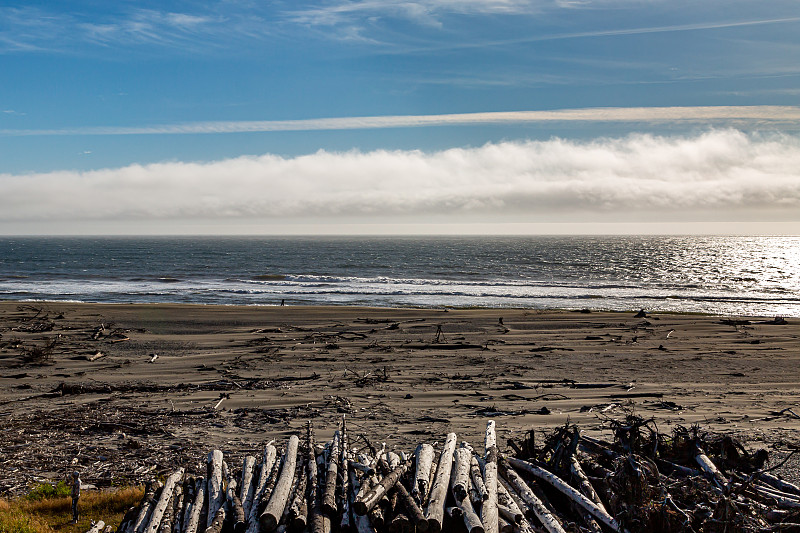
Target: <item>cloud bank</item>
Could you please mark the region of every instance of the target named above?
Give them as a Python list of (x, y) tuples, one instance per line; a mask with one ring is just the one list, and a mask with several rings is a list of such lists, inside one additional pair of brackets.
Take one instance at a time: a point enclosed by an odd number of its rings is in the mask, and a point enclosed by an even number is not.
[(174, 162), (81, 172), (68, 171), (23, 175), (0, 175), (0, 195), (4, 200), (0, 220), (6, 228), (51, 221), (54, 228), (63, 222), (85, 221), (204, 220), (343, 221), (380, 222), (388, 219), (407, 220), (471, 221), (500, 216), (519, 221), (546, 222), (568, 215), (588, 222), (599, 216), (604, 220), (621, 219), (632, 213), (645, 213), (649, 220), (681, 219), (684, 213), (700, 214), (705, 220), (741, 220), (741, 213), (759, 212), (764, 220), (800, 220), (800, 138), (778, 134), (768, 137), (746, 134), (736, 130), (717, 130), (694, 136), (666, 137), (639, 135), (582, 142), (563, 140), (508, 142), (428, 153), (419, 151), (319, 152), (289, 159), (273, 155), (239, 157), (207, 163)]
[(587, 108), (540, 111), (483, 112), (454, 114), (345, 117), (274, 121), (221, 121), (158, 125), (141, 127), (90, 127), (66, 129), (34, 130), (0, 129), (1, 136), (140, 135), (211, 134), (292, 131), (344, 130), (494, 124), (571, 122), (640, 123), (702, 123), (745, 124), (751, 127), (767, 124), (773, 127), (785, 125), (795, 128), (800, 120), (800, 106), (675, 106), (673, 107)]

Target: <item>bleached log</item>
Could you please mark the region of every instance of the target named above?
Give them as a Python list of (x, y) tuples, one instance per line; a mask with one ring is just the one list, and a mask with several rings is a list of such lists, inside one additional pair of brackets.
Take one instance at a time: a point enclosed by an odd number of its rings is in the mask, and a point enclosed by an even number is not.
[(175, 533), (181, 533), (182, 529), (184, 512), (189, 497), (194, 485), (194, 478), (184, 479), (174, 503), (173, 512), (173, 518), (172, 531)]
[(695, 452), (695, 460), (701, 468), (713, 482), (715, 482), (720, 489), (724, 489), (727, 483), (724, 477), (721, 473), (700, 447), (696, 445)]
[(407, 512), (407, 516), (411, 522), (420, 533), (425, 533), (428, 529), (428, 522), (423, 512), (416, 502), (403, 485), (401, 481), (395, 485), (394, 490), (396, 490), (398, 495), (398, 499)]
[(280, 477), (279, 477), (265, 509), (260, 515), (259, 522), (262, 530), (268, 533), (272, 532), (277, 528), (279, 520), (282, 515), (287, 503), (295, 474), (299, 441), (297, 435), (292, 435), (288, 441), (281, 470)]
[(399, 480), (402, 475), (404, 475), (408, 468), (408, 463), (404, 463), (399, 466), (383, 477), (379, 483), (371, 488), (369, 492), (360, 500), (356, 500), (352, 506), (356, 514), (362, 515), (368, 513), (389, 491)]
[(249, 456), (244, 457), (241, 477), (239, 497), (242, 503), (242, 507), (245, 517), (249, 517), (250, 509), (252, 505), (256, 487), (254, 474), (256, 463), (256, 457), (247, 455)]
[(140, 506), (140, 510), (136, 518), (129, 529), (135, 533), (142, 533), (149, 522), (149, 519), (156, 502), (155, 497), (159, 489), (163, 488), (163, 484), (159, 481), (155, 481), (148, 486)]
[(615, 519), (601, 509), (593, 502), (558, 477), (551, 473), (526, 461), (513, 458), (509, 458), (508, 461), (513, 467), (521, 469), (529, 473), (538, 479), (545, 481), (558, 490), (592, 515), (598, 521), (615, 531), (619, 532), (623, 531)]
[[(361, 515), (355, 514), (353, 518), (356, 531), (356, 533), (375, 533), (375, 530), (371, 523), (366, 515)], [(351, 489), (349, 497), (351, 509), (356, 494), (360, 488), (360, 483), (354, 471), (350, 470), (348, 474), (350, 481)]]
[(498, 529), (500, 533), (512, 533), (514, 529), (514, 523), (504, 519), (502, 515), (498, 516)]
[(217, 512), (224, 502), (225, 495), (223, 489), (223, 479), (222, 475), (223, 463), (223, 453), (219, 450), (214, 450), (208, 453), (207, 464), (207, 481), (208, 511), (206, 527), (210, 527), (215, 518)]
[(183, 498), (183, 485), (179, 480), (176, 484), (171, 498), (167, 505), (162, 518), (161, 523), (158, 529), (158, 533), (172, 533), (175, 520), (176, 506), (178, 506), (178, 510), (180, 510), (180, 506)]
[(91, 354), (85, 356), (85, 359), (90, 362), (93, 362), (103, 357), (105, 357), (106, 354), (100, 351), (96, 351), (95, 353)]
[(92, 526), (86, 533), (100, 533), (104, 530), (105, 526), (105, 525), (104, 521), (100, 520), (96, 521)]
[(298, 464), (302, 463), (297, 477), (298, 477), (294, 493), (290, 505), (288, 506), (287, 529), (294, 531), (301, 531), (307, 526), (307, 508), (306, 489), (308, 477), (307, 472), (308, 466), (305, 460), (298, 459)]
[(193, 501), (185, 516), (183, 528), (183, 533), (197, 533), (197, 532), (206, 498), (206, 488), (207, 484), (205, 478), (199, 477), (196, 482)]
[(205, 533), (221, 533), (224, 526), (227, 514), (226, 511), (226, 505), (221, 505), (216, 512), (212, 520), (210, 525), (206, 528)]
[(460, 448), (454, 451), (455, 462), (451, 474), (451, 489), (455, 497), (457, 502), (469, 497), (470, 473), (470, 468), (472, 456), (471, 452), (465, 448)]
[(312, 533), (330, 533), (331, 529), (331, 523), (330, 519), (326, 514), (322, 512), (322, 499), (324, 486), (321, 482), (326, 463), (324, 453), (320, 453), (316, 458), (317, 478), (316, 489), (316, 493), (314, 497), (314, 513), (312, 517), (312, 524), (311, 529)]
[(324, 512), (331, 516), (338, 514), (338, 505), (336, 499), (336, 490), (338, 471), (338, 467), (340, 459), (340, 431), (335, 431), (331, 446), (327, 465), (322, 506)]
[(425, 503), (428, 495), (431, 470), (434, 457), (434, 450), (432, 446), (428, 444), (420, 444), (415, 451), (416, 463), (415, 476), (411, 492), (412, 496), (421, 504)]
[(237, 491), (237, 486), (236, 481), (229, 476), (226, 476), (227, 481), (226, 498), (228, 507), (227, 512), (229, 512), (231, 516), (230, 520), (233, 524), (234, 533), (245, 533), (247, 528), (247, 519), (244, 511), (242, 502)]
[(533, 518), (535, 515), (525, 502), (521, 500), (515, 489), (509, 485), (507, 481), (501, 477), (498, 477), (498, 502), (501, 502), (516, 514), (517, 512), (526, 518)]
[(486, 533), (498, 533), (499, 523), (498, 518), (499, 516), (497, 506), (498, 499), (497, 462), (497, 453), (495, 423), (494, 420), (488, 420), (485, 436), (485, 462), (483, 470), (484, 475), (483, 479), (485, 486), (486, 498), (481, 507), (481, 517)]
[(556, 517), (554, 517), (541, 501), (531, 490), (518, 474), (511, 468), (503, 468), (503, 474), (513, 488), (530, 507), (547, 531), (551, 533), (565, 533), (565, 531)]
[(445, 502), (451, 474), (454, 450), (456, 445), (457, 437), (455, 433), (449, 433), (440, 455), (434, 481), (430, 491), (429, 501), (425, 512), (425, 516), (429, 524), (429, 530), (433, 533), (440, 533), (443, 521)]
[(266, 481), (259, 494), (255, 497), (248, 520), (247, 533), (259, 533), (260, 528), (259, 521), (261, 512), (266, 505), (270, 498), (273, 490), (278, 478), (282, 461), (274, 458), (269, 474), (266, 477)]
[(471, 458), (470, 469), (470, 478), (473, 486), (478, 495), (478, 499), (481, 501), (485, 501), (489, 499), (489, 494), (487, 490), (483, 475), (477, 457), (473, 455)]
[(176, 486), (180, 481), (184, 473), (184, 469), (181, 467), (171, 475), (166, 480), (160, 496), (154, 508), (147, 527), (144, 530), (145, 533), (156, 533), (158, 530), (165, 512), (170, 503)]
[(524, 517), (522, 513), (513, 511), (512, 509), (502, 504), (498, 503), (498, 511), (499, 517), (504, 519), (509, 522), (513, 524), (519, 524)]
[(607, 513), (607, 511), (602, 501), (596, 492), (593, 486), (583, 470), (576, 456), (572, 455), (570, 458), (570, 473), (572, 474), (579, 485), (580, 491), (588, 498), (598, 505), (598, 507)]
[(762, 472), (758, 474), (758, 478), (769, 485), (783, 492), (798, 495), (800, 495), (800, 488), (796, 485), (786, 481), (766, 472)]

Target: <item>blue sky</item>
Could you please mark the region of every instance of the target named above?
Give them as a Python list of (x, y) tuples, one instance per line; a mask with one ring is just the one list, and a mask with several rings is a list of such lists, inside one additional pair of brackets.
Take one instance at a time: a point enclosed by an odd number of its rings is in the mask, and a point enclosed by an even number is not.
[[(0, 201), (9, 203), (0, 218), (0, 233), (108, 232), (135, 233), (231, 232), (236, 233), (346, 232), (471, 231), (485, 227), (551, 232), (555, 224), (640, 231), (644, 222), (666, 231), (692, 222), (715, 233), (735, 222), (765, 232), (800, 231), (800, 165), (800, 10), (796, 1), (472, 0), (392, 0), (95, 2), (0, 2)], [(65, 193), (85, 199), (64, 203)], [(645, 168), (648, 160), (659, 161), (659, 168)]]

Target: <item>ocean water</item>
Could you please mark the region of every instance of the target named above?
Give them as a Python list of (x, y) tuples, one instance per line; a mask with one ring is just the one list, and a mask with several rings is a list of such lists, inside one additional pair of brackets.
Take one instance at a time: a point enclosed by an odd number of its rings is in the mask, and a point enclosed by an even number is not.
[(442, 307), (501, 307), (630, 310), (642, 308), (653, 311), (702, 312), (725, 315), (784, 316), (800, 317), (800, 237), (779, 237), (616, 236), (610, 237), (306, 237), (267, 238), (255, 237), (95, 238), (0, 237), (0, 299), (105, 302), (176, 302), (255, 305), (308, 304)]

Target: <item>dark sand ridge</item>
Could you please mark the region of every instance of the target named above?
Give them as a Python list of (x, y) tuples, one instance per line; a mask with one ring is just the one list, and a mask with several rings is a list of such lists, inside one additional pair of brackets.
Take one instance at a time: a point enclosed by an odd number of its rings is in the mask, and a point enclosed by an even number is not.
[[(732, 433), (756, 447), (798, 443), (800, 372), (800, 320), (777, 325), (772, 319), (661, 314), (638, 319), (631, 313), (477, 309), (461, 310), (328, 307), (252, 307), (176, 305), (120, 305), (0, 302), (0, 418), (3, 450), (0, 492), (21, 492), (32, 479), (56, 479), (77, 466), (85, 480), (101, 485), (135, 481), (179, 463), (201, 466), (206, 452), (216, 446), (237, 461), (245, 454), (256, 454), (270, 438), (282, 441), (312, 418), (320, 438), (329, 438), (342, 414), (348, 415), (350, 432), (412, 452), (415, 443), (441, 441), (449, 430), (472, 442), (481, 443), (486, 419), (495, 418), (501, 444), (532, 429), (547, 431), (570, 420), (588, 433), (602, 436), (607, 417), (621, 418), (628, 412), (655, 419), (663, 432), (675, 425), (700, 423), (704, 429)], [(51, 352), (36, 353), (55, 340)], [(93, 361), (86, 360), (98, 351), (105, 355)]]

